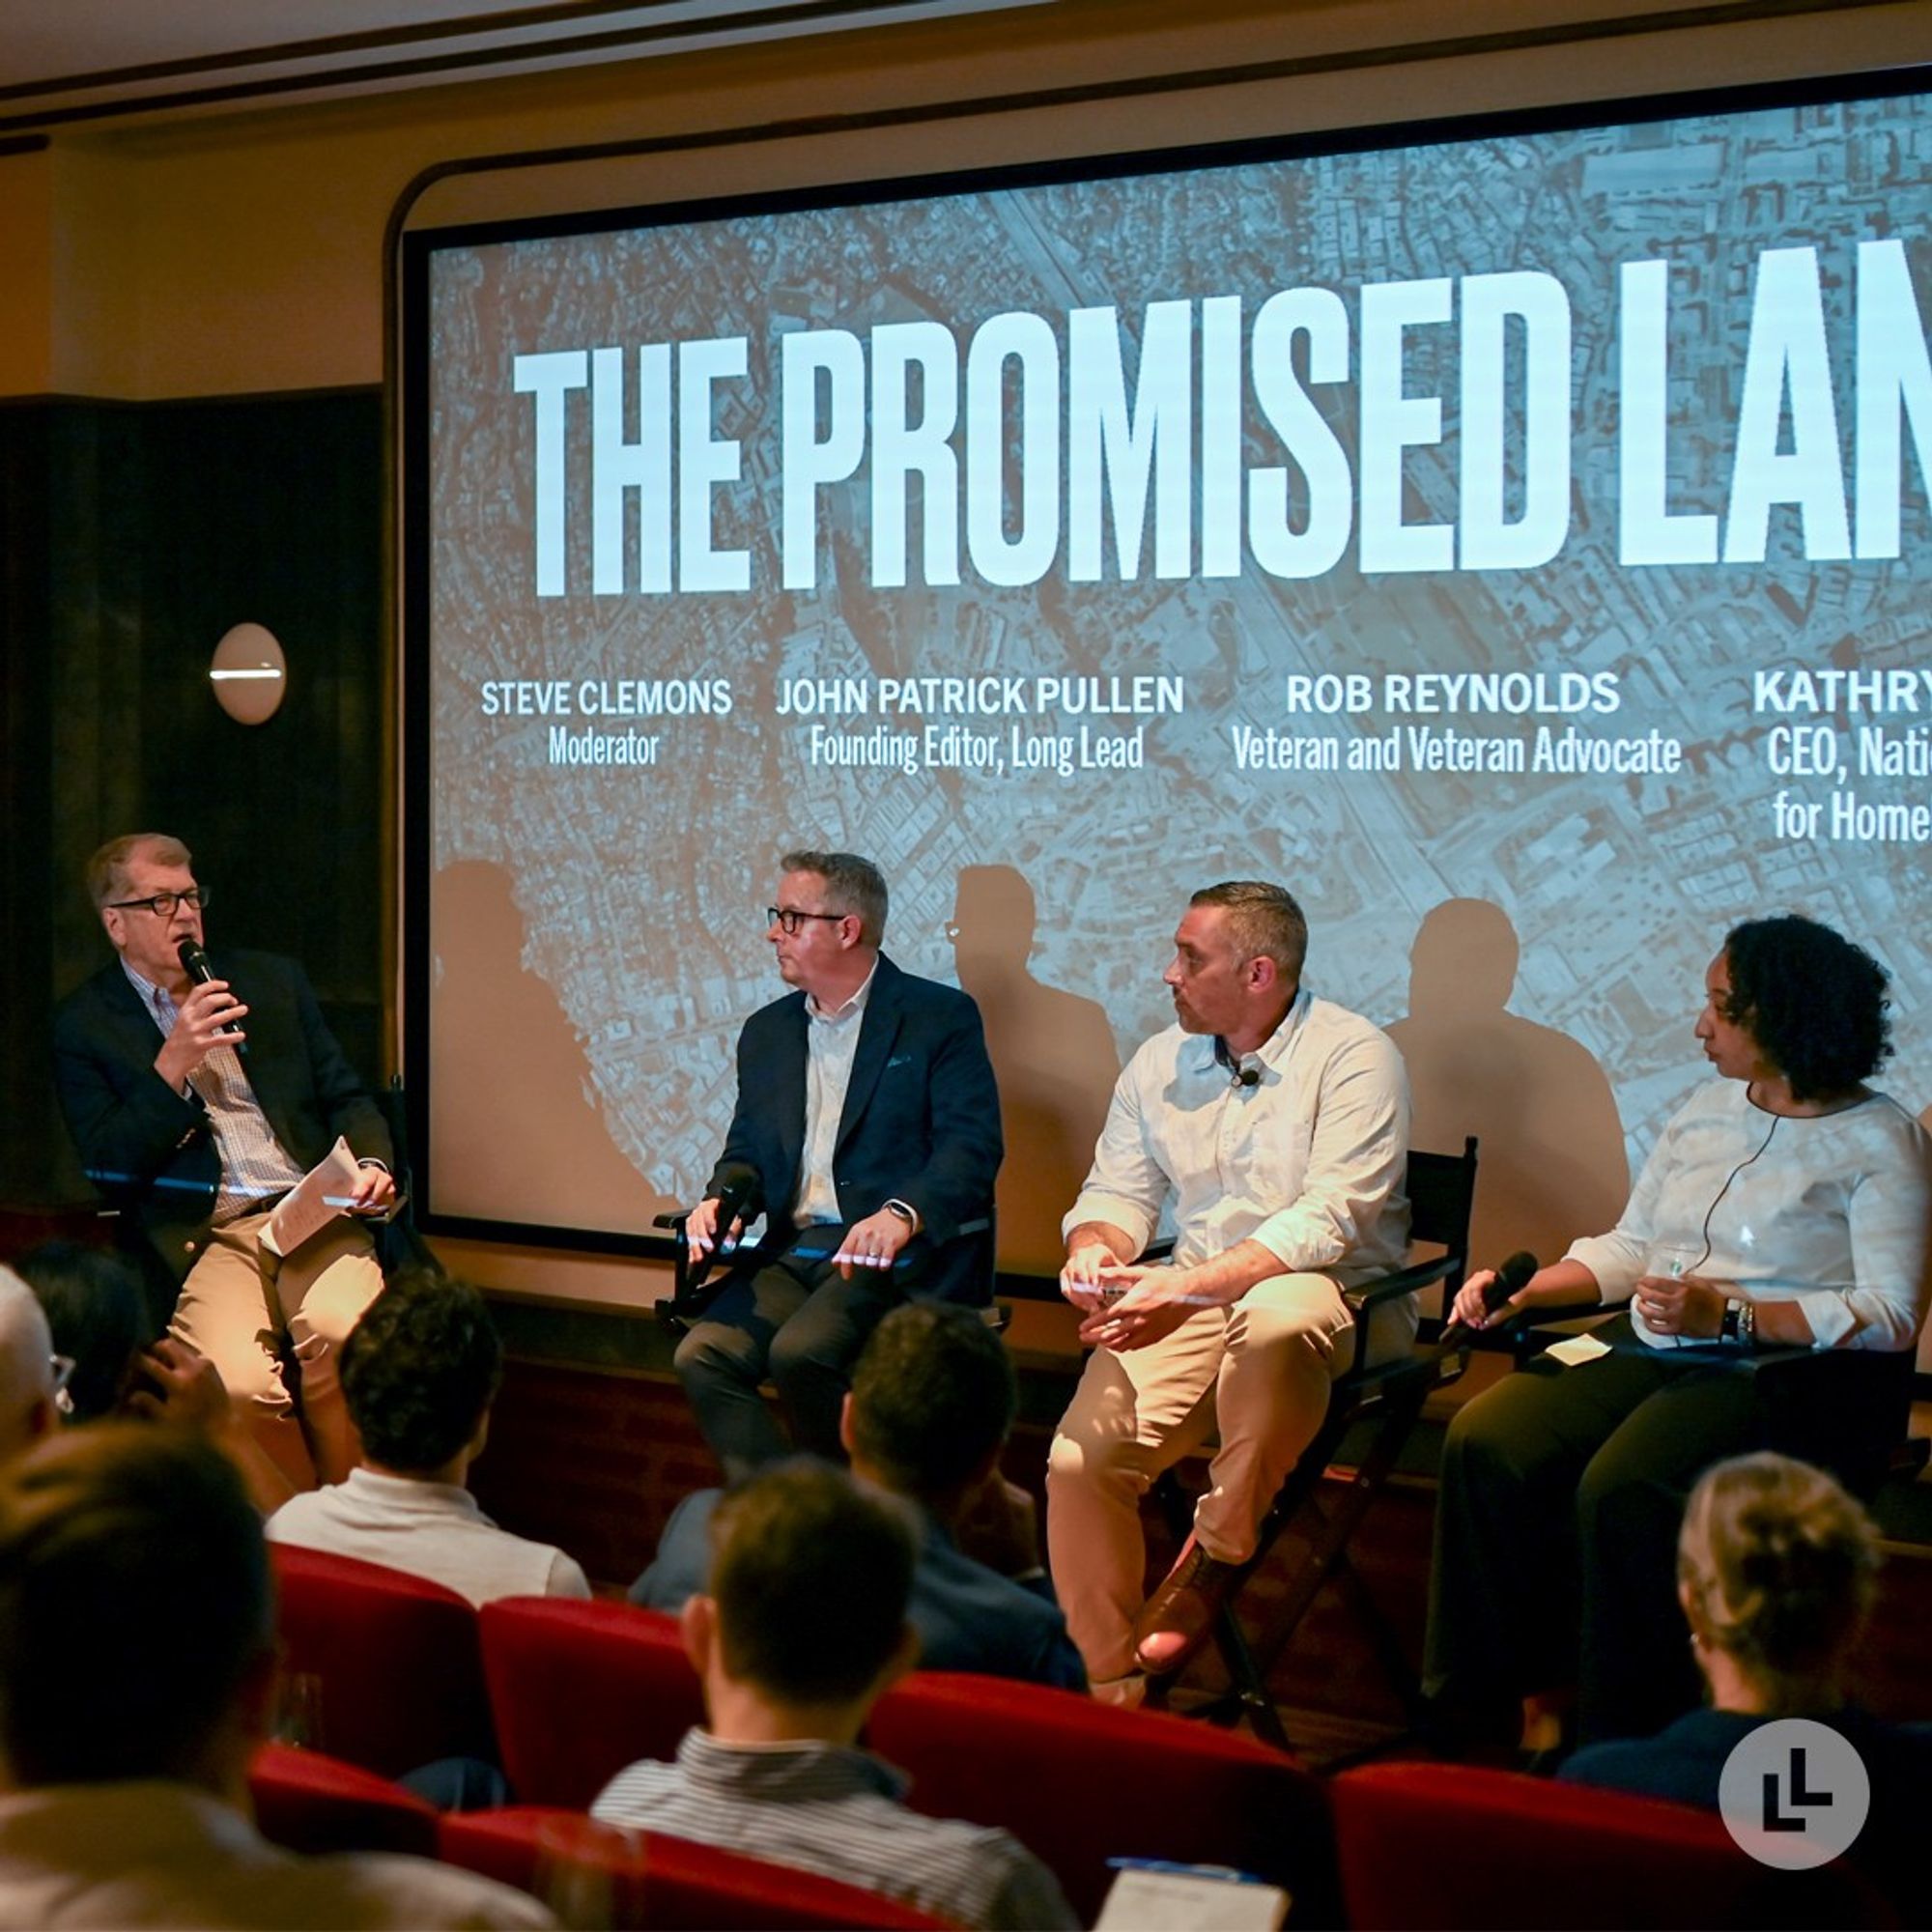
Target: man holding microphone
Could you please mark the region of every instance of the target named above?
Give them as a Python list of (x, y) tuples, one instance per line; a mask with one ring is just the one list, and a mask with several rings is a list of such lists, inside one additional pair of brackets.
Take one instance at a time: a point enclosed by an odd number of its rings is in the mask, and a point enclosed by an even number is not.
[[(88, 889), (117, 958), (63, 1001), (54, 1017), (54, 1070), (61, 1108), (89, 1179), (138, 1225), (150, 1251), (156, 1322), (214, 1361), (232, 1399), (292, 1491), (345, 1478), (356, 1455), (336, 1375), (335, 1353), (383, 1283), (364, 1219), (394, 1206), (386, 1124), (331, 1036), (300, 967), (277, 954), (238, 952), (211, 962), (202, 952), (207, 893), (196, 881), (187, 848), (168, 836), (144, 832), (110, 840), (89, 861)], [(341, 1136), (359, 1159), (346, 1211), (282, 1258), (262, 1242), (274, 1208)]]

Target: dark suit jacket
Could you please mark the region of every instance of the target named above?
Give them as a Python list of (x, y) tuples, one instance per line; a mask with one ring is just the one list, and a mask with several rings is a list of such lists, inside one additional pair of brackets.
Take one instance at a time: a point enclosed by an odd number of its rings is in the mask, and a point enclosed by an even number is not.
[[(920, 1636), (919, 1667), (990, 1675), (1084, 1692), (1088, 1687), (1084, 1665), (1065, 1630), (1065, 1619), (1043, 1576), (1032, 1584), (1012, 1580), (962, 1551), (937, 1521), (922, 1510), (920, 1544), (905, 1615)], [(691, 1596), (706, 1589), (710, 1564), (710, 1522), (724, 1491), (706, 1490), (683, 1498), (668, 1522), (654, 1559), (628, 1591), (632, 1603), (676, 1614)]]
[[(116, 959), (61, 1002), (54, 1018), (53, 1056), (59, 1103), (88, 1177), (138, 1225), (176, 1288), (185, 1278), (205, 1241), (219, 1184), (219, 1154), (202, 1104), (170, 1089), (153, 1068), (160, 1034)], [(297, 1163), (310, 1168), (342, 1134), (357, 1154), (392, 1159), (389, 1137), (382, 1114), (352, 1070), (324, 1019), (301, 968), (280, 955), (237, 951), (213, 956), (216, 977), (230, 980), (247, 1007), (245, 1074), (279, 1142)]]
[[(841, 1215), (848, 1224), (873, 1214), (892, 1197), (915, 1207), (923, 1224), (902, 1272), (923, 1295), (983, 1296), (983, 1284), (968, 1281), (974, 1259), (961, 1245), (946, 1250), (964, 1220), (989, 1213), (1003, 1148), (997, 1091), (976, 1003), (957, 989), (903, 973), (882, 954), (868, 997), (835, 1148), (834, 1176)], [(726, 1144), (705, 1192), (714, 1197), (735, 1174), (754, 1177), (756, 1195), (746, 1220), (761, 1208), (769, 1218), (765, 1248), (787, 1249), (797, 1237), (790, 1210), (799, 1187), (804, 1148), (809, 1022), (803, 990), (762, 1008), (746, 1022), (737, 1046), (738, 1098)]]

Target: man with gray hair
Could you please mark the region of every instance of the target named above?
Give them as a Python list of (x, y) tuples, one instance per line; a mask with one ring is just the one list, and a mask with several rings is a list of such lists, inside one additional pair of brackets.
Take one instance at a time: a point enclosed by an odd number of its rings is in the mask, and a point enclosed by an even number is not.
[[(1215, 1611), (1247, 1560), (1272, 1497), (1322, 1422), (1332, 1378), (1350, 1358), (1353, 1321), (1342, 1291), (1402, 1264), (1407, 1243), (1408, 1093), (1400, 1055), (1379, 1029), (1300, 984), (1308, 932), (1299, 905), (1279, 885), (1237, 880), (1194, 894), (1165, 973), (1177, 1024), (1146, 1042), (1121, 1075), (1088, 1179), (1064, 1223), (1067, 1256), (1061, 1290), (1085, 1318), (1079, 1336), (1094, 1349), (1049, 1453), (1048, 1544), (1058, 1591), (1097, 1696), (1138, 1702), (1148, 1678), (1177, 1672), (1210, 1632)], [(1145, 1603), (1140, 1500), (1154, 1478), (1218, 1431), (1220, 1441), (1190, 1537), (1169, 1577)], [(1137, 1260), (1170, 1206), (1178, 1237), (1171, 1264), (1149, 1266)], [(1406, 1344), (1415, 1326), (1412, 1297), (1375, 1341), (1378, 1350)]]
[(728, 1254), (761, 1212), (767, 1228), (756, 1249), (739, 1256), (720, 1293), (679, 1345), (675, 1362), (705, 1436), (733, 1482), (788, 1452), (786, 1442), (758, 1387), (769, 1372), (789, 1412), (799, 1447), (836, 1460), (849, 1369), (874, 1326), (901, 1296), (972, 1301), (985, 1292), (957, 1235), (962, 1222), (988, 1211), (1003, 1147), (997, 1092), (977, 1006), (963, 991), (903, 973), (881, 952), (889, 892), (875, 865), (852, 853), (798, 850), (784, 854), (766, 935), (791, 993), (753, 1013), (739, 1036), (737, 1102), (724, 1151), (686, 1230), (694, 1255)]
[(72, 1364), (65, 1363), (57, 1374), (48, 1321), (38, 1299), (26, 1283), (11, 1269), (0, 1265), (0, 1463), (5, 1463), (54, 1430), (59, 1421), (60, 1382)]
[[(188, 849), (168, 836), (144, 832), (110, 840), (89, 862), (88, 888), (116, 959), (69, 995), (55, 1012), (53, 1045), (58, 1099), (87, 1175), (138, 1227), (152, 1252), (156, 1321), (211, 1360), (290, 1492), (347, 1476), (356, 1455), (336, 1375), (335, 1352), (383, 1283), (369, 1235), (357, 1217), (383, 1214), (394, 1201), (386, 1124), (336, 1044), (298, 965), (272, 953), (202, 952), (207, 890), (196, 881)], [(342, 1136), (360, 1162), (348, 1210), (282, 1257), (262, 1243), (274, 1207)]]

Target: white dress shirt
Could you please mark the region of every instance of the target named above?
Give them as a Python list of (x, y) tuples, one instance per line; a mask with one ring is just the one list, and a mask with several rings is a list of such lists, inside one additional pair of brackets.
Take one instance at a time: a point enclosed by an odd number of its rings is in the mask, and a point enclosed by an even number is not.
[[(1698, 1089), (1665, 1126), (1613, 1232), (1575, 1241), (1567, 1256), (1592, 1272), (1604, 1303), (1626, 1302), (1646, 1270), (1646, 1259), (1657, 1244), (1670, 1243), (1684, 1273), (1737, 1284), (1752, 1302), (1798, 1300), (1819, 1346), (1891, 1350), (1909, 1348), (1924, 1320), (1932, 1287), (1932, 1156), (1925, 1132), (1888, 1094), (1876, 1094), (1855, 1106), (1818, 1117), (1773, 1116), (1751, 1104), (1745, 1081), (1716, 1080)], [(1652, 1332), (1633, 1306), (1632, 1326), (1650, 1347), (1682, 1347), (1688, 1338)]]
[(877, 971), (876, 961), (859, 989), (837, 1010), (825, 1011), (813, 997), (808, 996), (808, 1055), (805, 1132), (799, 1189), (792, 1217), (796, 1226), (842, 1222), (833, 1172), (838, 1134), (861, 1034), (864, 1014)]
[(1409, 1236), (1405, 1182), (1409, 1115), (1406, 1074), (1394, 1043), (1367, 1020), (1302, 988), (1271, 1038), (1242, 1064), (1261, 1077), (1243, 1086), (1216, 1059), (1214, 1038), (1171, 1027), (1144, 1043), (1119, 1078), (1091, 1173), (1063, 1228), (1065, 1234), (1085, 1222), (1108, 1222), (1143, 1248), (1154, 1235), (1163, 1207), (1172, 1197), (1178, 1237), (1174, 1264), (1189, 1266), (1252, 1238), (1279, 1257), (1285, 1273), (1323, 1270), (1348, 1288), (1404, 1264)]

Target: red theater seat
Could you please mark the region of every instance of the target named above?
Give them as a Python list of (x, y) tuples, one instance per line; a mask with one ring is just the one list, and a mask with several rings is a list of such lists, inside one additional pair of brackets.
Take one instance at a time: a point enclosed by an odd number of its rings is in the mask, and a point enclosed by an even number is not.
[(375, 1774), (317, 1751), (270, 1743), (258, 1749), (249, 1769), (249, 1789), (257, 1825), (270, 1841), (303, 1854), (325, 1854), (348, 1851), (396, 1852), (436, 1857), (438, 1812), (424, 1801)]
[(1282, 1887), (1293, 1894), (1296, 1923), (1334, 1923), (1335, 1887), (1326, 1801), (1321, 1784), (1289, 1756), (1247, 1738), (1162, 1714), (1113, 1708), (1073, 1693), (978, 1675), (916, 1672), (880, 1699), (867, 1729), (869, 1747), (912, 1776), (910, 1803), (924, 1813), (1005, 1827), (1053, 1869), (1082, 1921), (1092, 1924), (1115, 1875), (1108, 1859), (1129, 1857), (1231, 1866)]
[(445, 1861), (474, 1870), (566, 1907), (572, 1922), (599, 1922), (617, 1928), (669, 1928), (669, 1932), (737, 1932), (738, 1927), (808, 1932), (835, 1928), (935, 1928), (943, 1922), (869, 1890), (736, 1853), (655, 1833), (625, 1833), (574, 1813), (548, 1807), (517, 1806), (450, 1816), (440, 1824), (440, 1854)]
[(1357, 1932), (1393, 1928), (1461, 1932), (1463, 1928), (1656, 1928), (1889, 1925), (1897, 1921), (1858, 1876), (1836, 1865), (1802, 1874), (1769, 1869), (1743, 1853), (1715, 1814), (1655, 1800), (1462, 1766), (1397, 1763), (1343, 1773), (1330, 1786), (1348, 1923)]
[(524, 1598), (495, 1602), (481, 1610), (483, 1662), (504, 1770), (519, 1803), (585, 1809), (616, 1771), (642, 1757), (670, 1759), (686, 1730), (704, 1719), (701, 1690), (672, 1617), (625, 1604)]
[(319, 1733), (306, 1742), (384, 1776), (397, 1776), (438, 1758), (460, 1755), (493, 1758), (495, 1750), (480, 1661), (476, 1613), (468, 1601), (439, 1585), (371, 1563), (279, 1544), (270, 1546), (279, 1597), (278, 1619), (284, 1675), (310, 1675), (320, 1688)]

